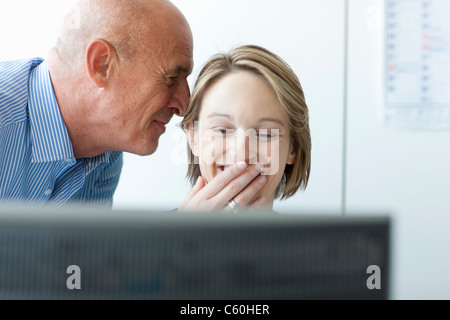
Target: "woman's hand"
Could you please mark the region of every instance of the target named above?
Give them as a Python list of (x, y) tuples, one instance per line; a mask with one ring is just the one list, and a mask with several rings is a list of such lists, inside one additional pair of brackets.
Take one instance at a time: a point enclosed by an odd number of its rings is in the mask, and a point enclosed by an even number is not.
[(227, 205), (232, 199), (239, 208), (246, 208), (255, 209), (263, 206), (266, 199), (261, 197), (253, 201), (252, 200), (265, 183), (267, 178), (264, 176), (259, 176), (261, 172), (261, 167), (259, 164), (247, 166), (246, 162), (239, 162), (217, 176), (206, 185), (205, 180), (201, 177), (199, 177), (194, 187), (190, 190), (178, 211), (199, 211), (232, 210)]

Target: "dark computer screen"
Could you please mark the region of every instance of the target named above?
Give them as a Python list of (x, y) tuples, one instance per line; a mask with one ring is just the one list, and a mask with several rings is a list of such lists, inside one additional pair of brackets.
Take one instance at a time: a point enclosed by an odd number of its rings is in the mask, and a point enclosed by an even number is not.
[[(240, 300), (357, 299), (389, 299), (389, 219), (385, 217), (343, 217), (328, 215), (286, 215), (270, 213), (227, 214), (219, 213), (193, 213), (114, 211), (91, 208), (2, 208), (0, 217), (0, 299), (113, 299)], [(369, 266), (378, 266), (382, 277), (370, 279)], [(378, 288), (369, 287), (368, 283), (379, 280)]]

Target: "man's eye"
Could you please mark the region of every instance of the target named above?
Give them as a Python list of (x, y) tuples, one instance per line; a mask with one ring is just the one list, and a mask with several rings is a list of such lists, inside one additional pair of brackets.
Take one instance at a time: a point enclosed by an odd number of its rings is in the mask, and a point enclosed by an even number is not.
[(168, 77), (167, 80), (169, 86), (172, 86), (176, 84), (178, 80), (178, 77), (176, 76), (171, 76), (173, 77)]

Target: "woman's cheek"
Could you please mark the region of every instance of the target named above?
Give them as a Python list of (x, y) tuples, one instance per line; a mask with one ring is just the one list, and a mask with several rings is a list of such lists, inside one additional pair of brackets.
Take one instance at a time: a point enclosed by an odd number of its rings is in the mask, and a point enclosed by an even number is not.
[(204, 143), (205, 157), (209, 160), (208, 165), (221, 164), (228, 164), (229, 162), (227, 158), (227, 146), (225, 138), (217, 137), (213, 137)]
[(261, 164), (263, 168), (263, 174), (268, 175), (275, 175), (279, 172), (280, 168), (280, 145), (278, 139), (272, 141), (268, 141), (259, 144), (258, 157)]
[(202, 140), (202, 145), (198, 148), (201, 150), (202, 160), (201, 158), (201, 163), (207, 165), (212, 165), (215, 161), (214, 143), (213, 139), (208, 138), (208, 136), (204, 135), (205, 139), (206, 137), (207, 139)]

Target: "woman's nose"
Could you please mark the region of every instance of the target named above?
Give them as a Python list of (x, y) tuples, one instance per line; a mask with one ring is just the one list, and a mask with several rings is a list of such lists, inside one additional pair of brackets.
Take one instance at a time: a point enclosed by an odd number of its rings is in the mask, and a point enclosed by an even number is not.
[(235, 141), (234, 142), (234, 146), (232, 146), (232, 150), (228, 150), (234, 153), (234, 162), (244, 161), (248, 164), (256, 164), (258, 160), (258, 142), (254, 133), (252, 129), (244, 131), (241, 128), (234, 137)]

